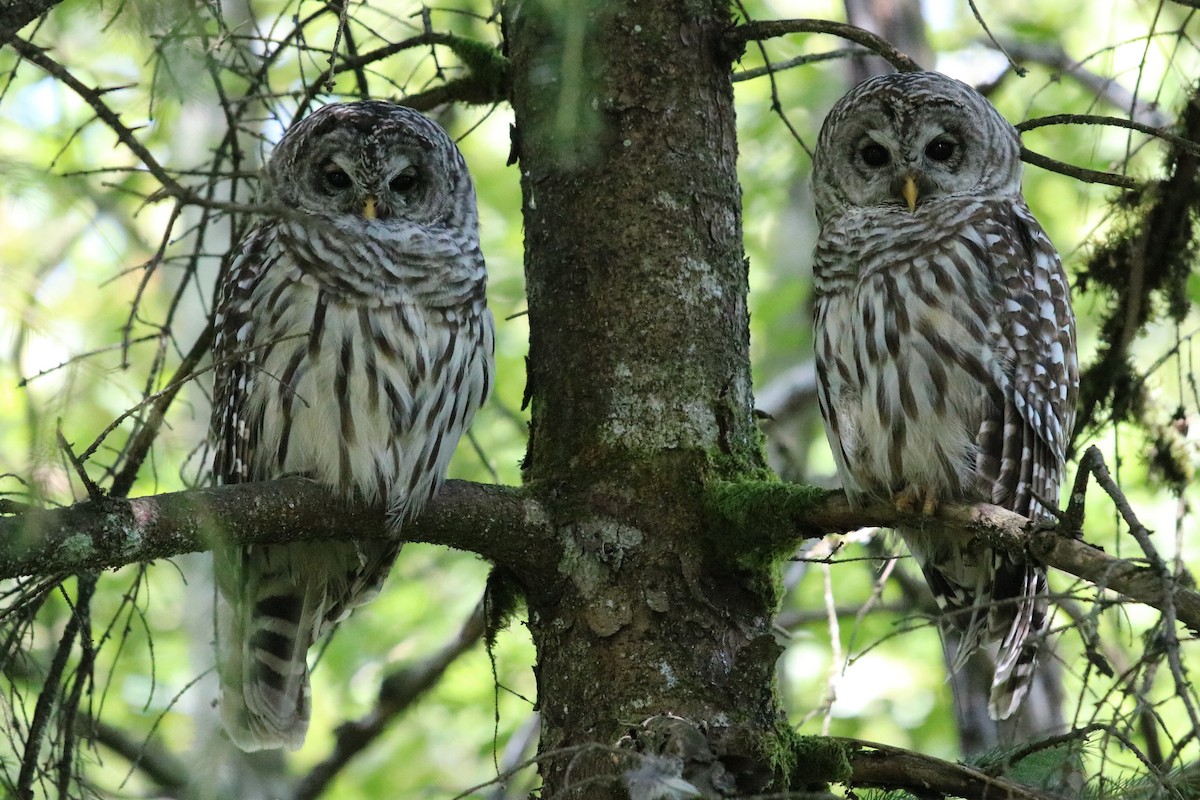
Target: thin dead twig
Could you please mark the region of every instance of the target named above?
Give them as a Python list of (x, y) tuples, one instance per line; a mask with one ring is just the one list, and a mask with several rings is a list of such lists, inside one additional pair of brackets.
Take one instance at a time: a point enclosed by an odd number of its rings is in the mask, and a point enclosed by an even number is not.
[(726, 34), (726, 41), (738, 48), (751, 41), (759, 41), (795, 33), (816, 33), (833, 35), (863, 46), (886, 60), (900, 72), (922, 71), (922, 67), (906, 54), (900, 51), (881, 37), (865, 29), (843, 23), (817, 19), (788, 19), (782, 20), (751, 21), (731, 28)]

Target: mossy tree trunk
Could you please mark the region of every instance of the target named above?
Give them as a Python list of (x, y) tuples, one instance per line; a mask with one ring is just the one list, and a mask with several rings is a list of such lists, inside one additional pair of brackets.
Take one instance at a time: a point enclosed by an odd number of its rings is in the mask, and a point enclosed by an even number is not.
[(528, 386), (533, 418), (525, 471), (527, 482), (549, 510), (565, 556), (543, 575), (518, 575), (527, 593), (530, 629), (538, 652), (537, 671), (545, 797), (624, 796), (611, 776), (636, 766), (636, 759), (566, 748), (595, 743), (682, 754), (686, 776), (702, 789), (759, 789), (771, 781), (780, 709), (774, 692), (774, 666), (779, 651), (769, 628), (777, 600), (768, 559), (738, 559), (736, 543), (704, 511), (705, 482), (763, 469), (750, 382), (746, 263), (743, 254), (730, 57), (721, 40), (732, 19), (721, 0), (573, 4), (526, 0), (506, 8), (506, 37), (513, 66), (514, 142), (522, 177), (530, 330)]

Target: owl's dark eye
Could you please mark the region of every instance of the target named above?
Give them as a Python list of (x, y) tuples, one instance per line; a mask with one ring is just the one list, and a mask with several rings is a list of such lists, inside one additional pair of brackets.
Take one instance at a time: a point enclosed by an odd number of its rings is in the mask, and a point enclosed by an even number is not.
[(954, 142), (946, 139), (935, 139), (926, 146), (925, 151), (925, 155), (932, 160), (939, 162), (944, 162), (951, 158), (954, 154), (956, 150), (956, 146)]
[(420, 177), (417, 167), (409, 166), (396, 175), (389, 183), (389, 189), (394, 192), (399, 193), (404, 193), (410, 191), (419, 183)]
[(332, 194), (350, 187), (352, 183), (350, 176), (342, 169), (335, 167), (330, 167), (325, 170), (323, 177), (326, 189)]
[(884, 166), (890, 162), (890, 155), (886, 148), (877, 143), (871, 143), (864, 146), (859, 152), (861, 159), (867, 166), (876, 168)]

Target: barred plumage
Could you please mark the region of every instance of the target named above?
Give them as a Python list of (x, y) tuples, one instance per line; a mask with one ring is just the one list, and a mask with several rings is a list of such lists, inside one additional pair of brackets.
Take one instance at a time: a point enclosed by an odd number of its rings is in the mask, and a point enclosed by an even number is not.
[[(822, 128), (814, 161), (814, 193), (820, 233), (815, 253), (815, 334), (820, 406), (843, 485), (853, 503), (872, 497), (893, 499), (899, 507), (932, 512), (940, 501), (989, 501), (1036, 518), (1047, 513), (1040, 502), (1056, 503), (1075, 411), (1078, 376), (1069, 289), (1058, 255), (1020, 195), (1019, 135), (984, 98), (968, 86), (936, 73), (910, 73), (876, 77), (857, 86), (833, 107)], [(995, 719), (1011, 716), (1029, 687), (1039, 640), (1047, 623), (1045, 569), (1021, 557), (972, 545), (959, 533), (931, 523), (899, 531), (920, 563), (947, 621), (962, 632), (955, 669), (982, 643), (999, 645), (989, 711)]]
[[(462, 156), (442, 128), (415, 111), (387, 102), (329, 104), (290, 128), (272, 155), (264, 180), (263, 203), (278, 212), (252, 230), (218, 290), (215, 387), (211, 434), (215, 449), (214, 477), (232, 484), (301, 474), (334, 488), (340, 496), (386, 508), (392, 523), (399, 526), (418, 512), (441, 485), (455, 445), (488, 394), (492, 379), (493, 321), (485, 303), (486, 269), (479, 249), (474, 191)], [(306, 654), (311, 644), (352, 608), (374, 597), (398, 552), (398, 545), (362, 540), (214, 549), (216, 579), (223, 602), (217, 640), (223, 716), (232, 740), (245, 750), (301, 745), (307, 728), (309, 708)]]

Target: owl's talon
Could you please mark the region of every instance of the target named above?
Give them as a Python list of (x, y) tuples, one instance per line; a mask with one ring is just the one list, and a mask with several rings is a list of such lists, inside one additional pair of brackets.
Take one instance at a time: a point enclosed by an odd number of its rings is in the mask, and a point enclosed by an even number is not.
[(936, 513), (939, 506), (939, 501), (936, 489), (925, 490), (920, 487), (910, 485), (893, 495), (893, 504), (897, 511), (904, 514), (915, 514), (919, 513), (925, 516), (931, 516)]
[(919, 490), (912, 486), (909, 486), (894, 495), (893, 500), (894, 506), (898, 512), (905, 514), (911, 514), (915, 512), (920, 494)]

